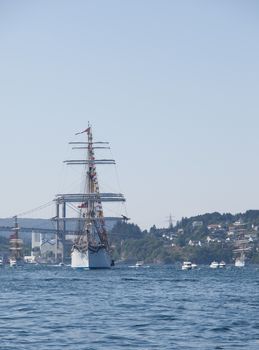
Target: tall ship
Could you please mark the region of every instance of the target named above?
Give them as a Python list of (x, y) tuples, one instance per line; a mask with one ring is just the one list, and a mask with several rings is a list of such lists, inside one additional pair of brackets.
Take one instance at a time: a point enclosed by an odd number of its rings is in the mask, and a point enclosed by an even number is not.
[(236, 241), (235, 245), (236, 249), (235, 248), (234, 252), (236, 255), (235, 262), (235, 266), (238, 267), (244, 267), (246, 258), (245, 253), (250, 251), (249, 242), (246, 238), (245, 240), (242, 236), (243, 239), (240, 239)]
[(10, 266), (16, 266), (18, 263), (19, 265), (23, 263), (23, 250), (22, 252), (23, 246), (23, 242), (21, 238), (19, 236), (19, 232), (20, 228), (19, 228), (17, 220), (17, 216), (14, 217), (15, 221), (14, 228), (12, 229), (13, 231), (13, 233), (11, 234), (9, 242), (10, 242), (10, 256), (9, 260)]
[(244, 267), (245, 265), (245, 255), (244, 251), (241, 251), (241, 252), (240, 256), (235, 259), (235, 266), (238, 267)]
[[(100, 190), (97, 172), (97, 165), (112, 165), (116, 162), (112, 159), (95, 159), (95, 150), (104, 149), (109, 149), (108, 142), (99, 142), (93, 141), (92, 128), (89, 124), (87, 129), (75, 135), (83, 134), (86, 135), (86, 140), (82, 142), (69, 142), (73, 145), (73, 149), (78, 149), (83, 150), (84, 154), (83, 159), (65, 160), (66, 165), (84, 165), (83, 178), (83, 192), (68, 194), (60, 194), (56, 196), (57, 210), (57, 231), (63, 230), (63, 238), (66, 233), (66, 223), (68, 219), (66, 216), (66, 204), (71, 203), (77, 203), (78, 215), (75, 225), (76, 225), (73, 244), (71, 254), (71, 268), (109, 269), (113, 264), (111, 247), (108, 238), (106, 223), (108, 219), (113, 221), (122, 220), (125, 216), (122, 215), (118, 218), (104, 218), (103, 202), (125, 202), (124, 196), (120, 193), (102, 193)], [(60, 218), (59, 211), (59, 205), (62, 204), (62, 210), (63, 214)]]

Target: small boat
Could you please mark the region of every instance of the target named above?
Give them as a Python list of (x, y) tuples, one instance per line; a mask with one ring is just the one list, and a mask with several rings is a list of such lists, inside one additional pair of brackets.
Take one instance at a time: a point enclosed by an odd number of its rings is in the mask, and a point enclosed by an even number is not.
[(38, 262), (35, 260), (35, 256), (29, 255), (31, 256), (24, 256), (24, 263), (29, 264), (35, 264)]
[(182, 266), (182, 270), (191, 270), (192, 268), (192, 263), (188, 261), (184, 261)]
[(219, 268), (225, 268), (226, 267), (226, 263), (223, 261), (222, 260), (219, 264)]
[(144, 261), (137, 261), (135, 265), (135, 267), (142, 267), (144, 265)]
[(219, 263), (215, 261), (214, 261), (210, 264), (210, 268), (211, 268), (215, 269), (219, 267)]
[(0, 267), (4, 265), (3, 258), (0, 258)]
[(17, 266), (17, 262), (15, 258), (10, 258), (9, 261), (10, 267), (16, 267)]

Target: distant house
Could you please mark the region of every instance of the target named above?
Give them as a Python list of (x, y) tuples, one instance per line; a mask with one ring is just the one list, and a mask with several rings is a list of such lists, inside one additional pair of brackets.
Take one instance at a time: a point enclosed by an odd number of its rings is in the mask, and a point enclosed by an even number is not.
[(195, 228), (203, 226), (203, 222), (201, 221), (193, 221), (192, 223), (192, 227)]
[(228, 231), (227, 234), (229, 236), (233, 236), (234, 235), (234, 231)]
[(191, 246), (200, 246), (201, 248), (202, 245), (200, 241), (195, 241), (189, 240), (188, 245)]
[(247, 224), (242, 221), (244, 220), (240, 219), (236, 221), (233, 223), (233, 225), (234, 227), (239, 228), (244, 228)]
[(219, 224), (211, 224), (206, 227), (210, 230), (214, 230), (221, 229), (221, 225)]

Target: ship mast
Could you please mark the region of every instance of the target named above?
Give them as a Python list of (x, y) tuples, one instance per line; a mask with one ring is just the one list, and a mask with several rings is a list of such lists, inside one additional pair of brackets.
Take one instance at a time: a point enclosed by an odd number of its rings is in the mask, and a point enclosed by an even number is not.
[[(87, 166), (88, 170), (86, 174), (87, 192), (90, 196), (88, 197), (87, 214), (86, 229), (88, 241), (88, 244), (96, 244), (96, 236), (94, 232), (96, 231), (100, 243), (104, 245), (108, 249), (109, 247), (107, 233), (106, 231), (102, 205), (96, 167), (95, 162), (95, 158), (93, 142), (92, 130), (90, 125), (88, 125), (87, 134), (88, 141), (87, 154)], [(91, 199), (90, 195), (94, 195), (94, 200)], [(109, 162), (112, 160), (105, 160)], [(92, 234), (88, 235), (90, 231)], [(107, 164), (104, 161), (103, 164)], [(92, 238), (93, 242), (90, 242)]]

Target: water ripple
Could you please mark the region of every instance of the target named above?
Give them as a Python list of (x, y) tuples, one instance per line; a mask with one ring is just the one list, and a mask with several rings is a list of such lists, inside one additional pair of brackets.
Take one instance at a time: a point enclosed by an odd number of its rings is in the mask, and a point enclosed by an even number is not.
[(51, 350), (69, 349), (86, 350), (147, 349), (175, 349), (179, 350), (238, 349), (259, 350), (259, 332), (258, 313), (259, 309), (258, 268), (251, 266), (241, 270), (232, 268), (221, 271), (213, 271), (207, 268), (202, 268), (192, 271), (182, 271), (173, 266), (153, 267), (146, 269), (116, 268), (109, 271), (75, 271), (66, 267), (57, 267), (28, 266), (17, 269), (0, 268), (1, 279), (0, 288), (0, 350), (24, 349)]

